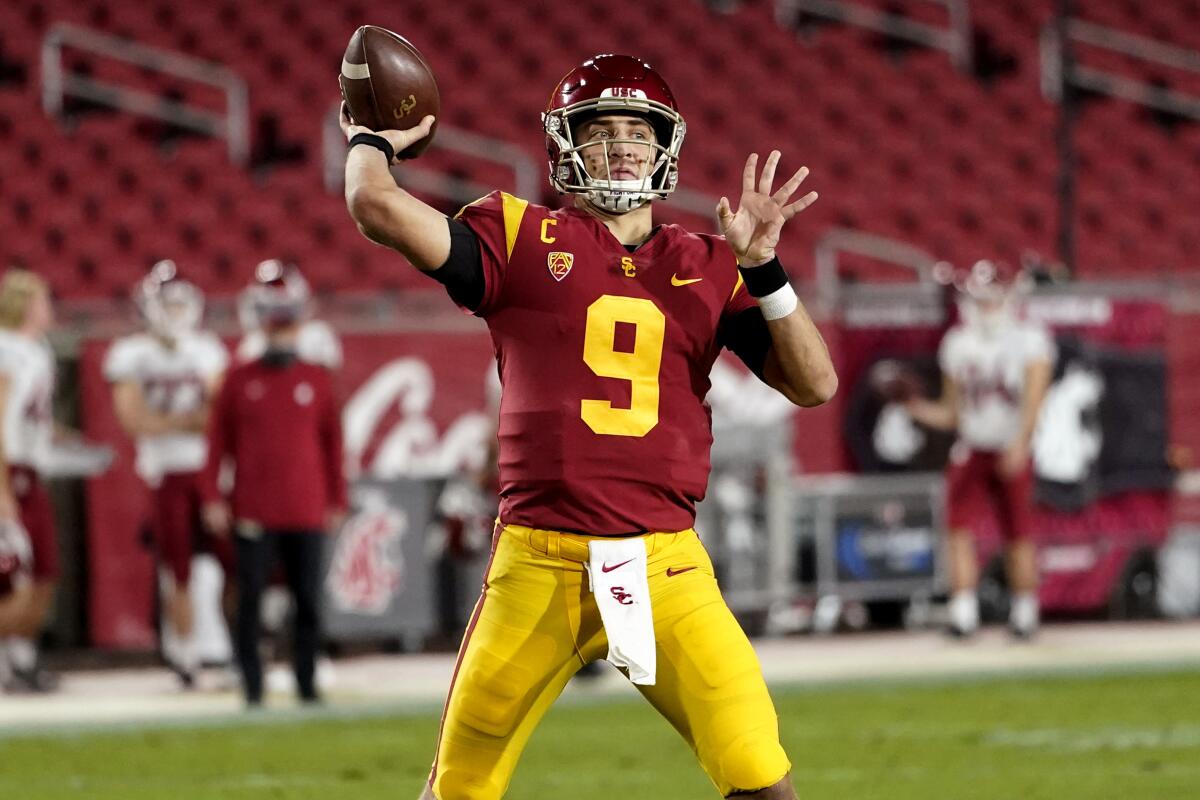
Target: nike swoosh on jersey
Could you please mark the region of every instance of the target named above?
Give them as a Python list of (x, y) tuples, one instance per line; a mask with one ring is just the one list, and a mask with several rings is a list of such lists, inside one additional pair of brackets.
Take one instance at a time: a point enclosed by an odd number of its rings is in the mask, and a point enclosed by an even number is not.
[(688, 566), (690, 567), (678, 568), (668, 568), (666, 572), (666, 577), (671, 577), (696, 569), (696, 566)]
[(634, 560), (632, 558), (627, 560), (611, 566), (607, 564), (602, 565), (602, 572), (607, 573), (627, 564)]
[(705, 279), (702, 277), (698, 278), (682, 279), (678, 278), (674, 273), (671, 278), (671, 285), (677, 287), (696, 283)]

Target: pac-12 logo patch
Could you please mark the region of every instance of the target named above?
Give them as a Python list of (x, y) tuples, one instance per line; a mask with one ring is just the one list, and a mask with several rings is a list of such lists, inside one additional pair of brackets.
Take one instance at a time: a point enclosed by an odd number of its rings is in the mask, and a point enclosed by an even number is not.
[(567, 275), (571, 269), (573, 264), (573, 254), (568, 252), (552, 251), (547, 255), (547, 266), (552, 276), (558, 281), (563, 280)]

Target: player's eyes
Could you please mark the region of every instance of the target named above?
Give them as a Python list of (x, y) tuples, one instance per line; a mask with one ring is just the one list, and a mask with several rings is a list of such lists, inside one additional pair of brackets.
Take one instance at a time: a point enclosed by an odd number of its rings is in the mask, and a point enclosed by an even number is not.
[(649, 138), (649, 133), (645, 131), (632, 131), (626, 134), (618, 135), (611, 131), (607, 130), (595, 130), (588, 137), (589, 141), (602, 140), (606, 140), (615, 138), (620, 139), (632, 139), (646, 142)]

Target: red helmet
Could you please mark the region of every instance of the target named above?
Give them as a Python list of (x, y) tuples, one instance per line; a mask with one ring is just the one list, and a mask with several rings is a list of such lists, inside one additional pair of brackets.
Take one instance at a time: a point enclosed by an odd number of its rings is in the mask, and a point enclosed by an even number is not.
[[(623, 213), (654, 199), (668, 196), (675, 188), (678, 180), (678, 160), (686, 129), (670, 88), (658, 73), (642, 60), (629, 56), (605, 54), (593, 57), (567, 74), (554, 90), (543, 118), (549, 160), (551, 184), (560, 192), (584, 194), (592, 203), (610, 212)], [(593, 178), (586, 171), (581, 150), (596, 143), (575, 143), (575, 134), (580, 124), (594, 117), (608, 114), (644, 117), (653, 127), (656, 141), (650, 144), (653, 162), (644, 178), (621, 180)], [(615, 143), (646, 145), (642, 140), (605, 139), (602, 144), (606, 148)]]
[(167, 259), (156, 262), (148, 275), (138, 283), (134, 296), (135, 302), (152, 332), (168, 339), (175, 339), (197, 329), (203, 316), (204, 295), (196, 285), (180, 277), (175, 261)]
[(1030, 280), (1028, 274), (1002, 261), (985, 260), (976, 261), (969, 269), (955, 268), (947, 262), (940, 262), (934, 266), (934, 278), (940, 283), (951, 285), (972, 299), (983, 300), (1024, 292), (1029, 288)]
[(308, 284), (296, 266), (276, 259), (269, 259), (258, 264), (255, 269), (254, 279), (239, 297), (239, 316), (243, 328), (248, 331), (264, 328), (275, 328), (300, 323), (306, 318), (310, 310), (311, 293)]
[(1018, 299), (1030, 289), (1032, 282), (1028, 274), (1004, 262), (995, 262), (988, 260), (979, 260), (968, 269), (956, 269), (946, 262), (940, 262), (934, 266), (934, 276), (937, 281), (946, 285), (953, 285), (960, 293), (959, 308), (962, 319), (969, 325), (977, 326), (987, 331), (998, 329), (1012, 319), (1016, 315)]

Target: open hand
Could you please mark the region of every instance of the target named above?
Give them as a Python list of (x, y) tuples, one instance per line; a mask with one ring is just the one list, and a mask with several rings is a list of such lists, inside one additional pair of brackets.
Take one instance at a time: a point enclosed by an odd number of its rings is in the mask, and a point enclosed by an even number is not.
[(750, 154), (744, 169), (741, 198), (736, 213), (732, 210), (727, 197), (722, 197), (717, 208), (718, 220), (722, 231), (738, 259), (739, 265), (748, 268), (761, 265), (775, 258), (775, 249), (784, 223), (817, 200), (818, 194), (813, 190), (789, 205), (788, 200), (809, 174), (808, 167), (802, 167), (775, 193), (771, 194), (776, 168), (782, 154), (776, 150), (770, 153), (756, 184), (758, 153)]
[(407, 130), (386, 130), (374, 131), (364, 126), (358, 125), (353, 122), (347, 104), (342, 102), (339, 124), (348, 141), (359, 133), (371, 133), (381, 136), (387, 140), (397, 154), (401, 153), (414, 143), (429, 135), (435, 120), (432, 115), (425, 116), (417, 126)]
[(225, 537), (229, 535), (232, 523), (232, 515), (228, 504), (223, 501), (206, 502), (202, 508), (202, 515), (205, 525), (212, 534), (219, 537)]

